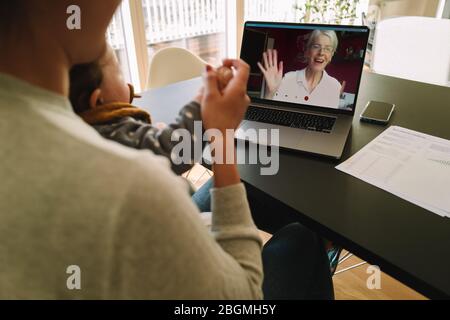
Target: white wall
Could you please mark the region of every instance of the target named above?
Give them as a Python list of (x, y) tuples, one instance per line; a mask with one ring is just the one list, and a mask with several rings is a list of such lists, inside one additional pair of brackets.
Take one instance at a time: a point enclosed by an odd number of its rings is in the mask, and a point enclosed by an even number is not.
[(420, 16), (435, 17), (439, 4), (439, 0), (370, 0), (370, 5), (378, 5), (381, 9), (381, 19), (397, 16)]

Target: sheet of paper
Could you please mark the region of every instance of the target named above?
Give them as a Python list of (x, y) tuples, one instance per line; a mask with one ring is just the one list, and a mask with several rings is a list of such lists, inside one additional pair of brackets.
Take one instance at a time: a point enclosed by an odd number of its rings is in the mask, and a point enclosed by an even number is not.
[(336, 167), (337, 169), (378, 187), (443, 217), (450, 217), (450, 141), (393, 125), (381, 134), (348, 160)]

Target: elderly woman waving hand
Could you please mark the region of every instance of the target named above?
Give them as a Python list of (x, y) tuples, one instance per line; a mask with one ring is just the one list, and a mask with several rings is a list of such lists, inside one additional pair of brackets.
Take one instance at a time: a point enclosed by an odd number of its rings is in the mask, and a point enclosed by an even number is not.
[(334, 108), (338, 108), (339, 104), (341, 85), (336, 79), (328, 75), (325, 69), (330, 63), (338, 45), (338, 40), (335, 32), (330, 30), (314, 30), (309, 37), (304, 54), (304, 59), (307, 64), (305, 69), (289, 72), (283, 76), (283, 61), (278, 61), (278, 51), (270, 49), (263, 53), (263, 64), (258, 63), (259, 67), (263, 73), (266, 85), (264, 98), (288, 102), (314, 105)]

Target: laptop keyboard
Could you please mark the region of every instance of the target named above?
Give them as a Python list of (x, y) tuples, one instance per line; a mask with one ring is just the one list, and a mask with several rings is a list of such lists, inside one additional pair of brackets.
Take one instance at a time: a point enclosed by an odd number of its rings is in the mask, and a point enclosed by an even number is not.
[(322, 116), (313, 114), (293, 112), (281, 110), (276, 110), (263, 108), (259, 108), (250, 106), (244, 118), (247, 120), (271, 124), (314, 131), (326, 133), (330, 133), (336, 121), (335, 117)]

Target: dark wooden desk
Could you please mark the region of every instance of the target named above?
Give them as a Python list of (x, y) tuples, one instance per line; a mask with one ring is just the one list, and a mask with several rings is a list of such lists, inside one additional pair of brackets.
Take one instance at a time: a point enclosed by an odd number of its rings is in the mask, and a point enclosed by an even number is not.
[[(261, 195), (277, 201), (284, 210), (273, 212), (272, 220), (275, 224), (298, 221), (341, 245), (370, 263), (378, 265), (382, 270), (430, 298), (450, 298), (450, 219), (440, 217), (393, 195), (334, 169), (338, 162), (318, 157), (281, 150), (279, 174), (272, 176), (260, 176), (259, 165), (241, 165), (240, 170), (243, 180), (260, 191)], [(359, 116), (368, 100), (377, 100), (395, 103), (397, 108), (390, 123), (450, 140), (450, 88), (432, 85), (369, 73), (363, 75), (353, 127), (341, 162), (354, 154), (386, 128), (359, 122)], [(201, 84), (200, 79), (194, 79), (147, 92), (137, 104), (148, 109), (156, 121), (170, 122), (174, 119), (180, 107), (194, 96)]]

